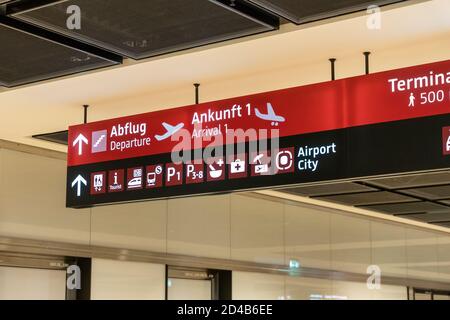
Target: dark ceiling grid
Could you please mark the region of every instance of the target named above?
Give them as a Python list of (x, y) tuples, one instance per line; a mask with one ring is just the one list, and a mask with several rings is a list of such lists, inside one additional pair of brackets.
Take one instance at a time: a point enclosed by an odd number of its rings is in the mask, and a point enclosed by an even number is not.
[(285, 0), (245, 0), (247, 1), (276, 14), (293, 23), (298, 25), (311, 22), (330, 18), (365, 10), (372, 5), (383, 6), (406, 1), (408, 0), (374, 0), (370, 1), (366, 0)]
[(450, 171), (445, 171), (436, 172), (367, 179), (358, 181), (353, 181), (311, 185), (312, 186), (300, 186), (278, 190), (285, 193), (304, 196), (324, 201), (357, 207), (377, 212), (446, 227), (450, 227)]
[[(381, 0), (377, 1), (359, 0), (192, 0), (146, 0), (0, 0), (0, 18), (5, 19), (14, 18), (9, 21), (5, 20), (2, 24), (10, 26), (14, 24), (13, 20), (22, 27), (16, 29), (52, 42), (47, 46), (58, 56), (63, 55), (62, 49), (56, 54), (57, 44), (87, 54), (81, 58), (75, 56), (71, 62), (82, 64), (83, 60), (94, 62), (90, 67), (87, 63), (77, 70), (69, 65), (64, 66), (60, 65), (61, 70), (46, 70), (36, 69), (36, 75), (14, 81), (5, 81), (0, 73), (0, 86), (15, 86), (105, 67), (119, 63), (123, 56), (137, 60), (219, 42), (275, 30), (279, 27), (280, 21), (279, 17), (287, 18), (295, 23), (303, 23), (365, 9), (370, 4), (384, 5), (407, 0)], [(81, 8), (82, 30), (69, 30), (66, 26), (67, 14), (66, 10), (68, 5), (77, 5)], [(31, 72), (35, 64), (24, 71)]]
[(378, 204), (374, 205), (360, 206), (362, 208), (368, 209), (385, 213), (393, 215), (404, 215), (426, 213), (438, 211), (444, 211), (448, 209), (448, 207), (443, 205), (425, 201), (415, 201), (417, 202), (398, 203)]
[(435, 201), (440, 200), (445, 200), (450, 199), (450, 185), (440, 185), (436, 186), (433, 186), (417, 188), (406, 189), (400, 190), (402, 193), (424, 198)]
[[(123, 56), (139, 59), (217, 42), (274, 30), (279, 27), (279, 18), (242, 0), (233, 1), (234, 6), (230, 7), (231, 2), (223, 0), (193, 0), (189, 1), (179, 0), (149, 0), (144, 2), (140, 0), (14, 0), (8, 1), (0, 0), (0, 37), (3, 41), (2, 45), (0, 73), (0, 86), (13, 87), (112, 66), (122, 63)], [(67, 8), (71, 4), (79, 4), (82, 9), (82, 16), (90, 8), (94, 8), (93, 12), (85, 14), (94, 16), (93, 21), (82, 19), (82, 26), (92, 24), (94, 33), (99, 25), (103, 25), (103, 33), (113, 29), (121, 40), (122, 50), (114, 50), (114, 46), (109, 46), (94, 39), (89, 41), (66, 28)], [(157, 20), (152, 27), (155, 32), (146, 39), (149, 21)], [(44, 22), (48, 18), (54, 19), (54, 24)], [(126, 16), (126, 12), (133, 12), (133, 16)], [(116, 19), (125, 15), (124, 20)], [(36, 21), (40, 16), (44, 21)], [(111, 12), (113, 17), (107, 17)], [(115, 40), (113, 34), (110, 39)]]
[(449, 217), (450, 211), (446, 211), (448, 212), (436, 212), (422, 213), (418, 214), (396, 215), (399, 217), (403, 217), (409, 219), (411, 219), (423, 222), (434, 223), (438, 223), (442, 222), (449, 221)]
[(46, 141), (64, 145), (68, 145), (68, 132), (69, 131), (65, 130), (63, 131), (53, 132), (51, 133), (34, 135), (32, 136), (33, 138)]
[(50, 5), (56, 4), (56, 3), (65, 1), (67, 0), (11, 0), (6, 7), (5, 12), (6, 15), (8, 16), (32, 10)]
[[(231, 1), (215, 0), (146, 0), (68, 0), (61, 2), (20, 12), (12, 7), (8, 11), (15, 18), (87, 43), (104, 48), (115, 53), (138, 60), (214, 43), (275, 30), (279, 27), (279, 18), (241, 0), (233, 1), (234, 5), (230, 6)], [(68, 5), (76, 5), (81, 8), (82, 20), (82, 26), (80, 30), (68, 30), (66, 26), (66, 9)]]
[(377, 178), (366, 180), (368, 184), (381, 187), (387, 189), (403, 189), (403, 190), (415, 188), (443, 185), (450, 184), (450, 171), (439, 171), (425, 174), (411, 174), (392, 177), (387, 177)]
[(338, 195), (326, 196), (315, 197), (316, 199), (333, 202), (355, 206), (361, 206), (374, 205), (382, 203), (394, 203), (413, 202), (417, 199), (392, 192), (384, 191), (375, 191), (373, 192), (356, 193), (348, 194), (342, 194)]
[(446, 221), (441, 221), (437, 222), (432, 222), (429, 224), (437, 225), (443, 227), (450, 228), (450, 222)]
[(109, 61), (117, 63), (122, 63), (123, 58), (119, 55), (110, 52), (101, 48), (94, 46), (68, 38), (56, 33), (46, 30), (40, 28), (9, 17), (3, 16), (0, 15), (0, 24), (7, 27), (11, 28), (26, 34), (30, 36), (33, 36), (49, 42), (87, 53), (91, 55), (97, 56)]
[[(450, 207), (437, 201), (431, 197), (424, 197), (423, 195), (416, 193), (412, 194), (407, 191), (408, 186), (402, 186), (405, 188), (399, 189), (390, 189), (379, 186), (375, 186), (368, 181), (355, 182), (357, 183), (379, 188), (380, 192), (388, 192), (397, 195), (409, 197), (409, 198), (419, 202), (412, 202), (404, 201), (392, 202), (386, 201), (380, 205), (366, 205), (358, 206), (366, 209), (378, 211), (393, 215), (429, 223), (433, 221), (433, 219), (430, 221), (429, 219), (434, 218), (436, 213), (439, 212), (442, 221), (450, 221)], [(437, 181), (442, 182), (441, 180), (433, 176)], [(413, 179), (412, 181), (417, 181), (417, 179)]]
[(2, 47), (0, 51), (0, 83), (7, 87), (12, 87), (69, 75), (116, 65), (122, 63), (122, 57), (96, 47), (88, 45), (36, 27), (11, 18), (0, 15), (0, 36)]
[(328, 196), (347, 194), (376, 191), (379, 189), (371, 187), (362, 185), (350, 182), (341, 182), (339, 183), (321, 184), (317, 184), (309, 186), (301, 186), (285, 189), (283, 189), (284, 192), (296, 195), (307, 196), (311, 197)]

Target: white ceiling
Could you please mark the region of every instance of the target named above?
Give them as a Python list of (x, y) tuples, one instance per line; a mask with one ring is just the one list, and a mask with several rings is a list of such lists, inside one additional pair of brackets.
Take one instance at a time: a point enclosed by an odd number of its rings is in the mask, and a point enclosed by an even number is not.
[[(250, 75), (264, 74), (273, 70), (287, 70), (292, 66), (299, 67), (325, 61), (331, 56), (342, 58), (367, 50), (380, 51), (395, 47), (417, 44), (434, 39), (447, 39), (450, 43), (450, 0), (433, 0), (425, 2), (411, 0), (412, 6), (395, 6), (383, 11), (381, 30), (369, 30), (366, 26), (366, 16), (360, 14), (303, 26), (283, 25), (280, 31), (210, 46), (136, 63), (127, 62), (121, 67), (33, 85), (12, 90), (0, 92), (0, 139), (8, 140), (63, 151), (63, 147), (29, 138), (34, 134), (64, 130), (71, 124), (78, 124), (82, 119), (82, 105), (88, 103), (95, 107), (91, 111), (91, 120), (95, 120), (174, 106), (178, 103), (187, 104), (192, 101), (191, 87), (193, 82), (228, 84), (221, 92), (208, 98), (217, 99), (222, 98), (235, 91), (228, 89), (233, 85), (233, 80)], [(236, 92), (247, 94), (246, 88), (239, 88)], [(314, 75), (310, 75), (311, 81), (315, 80)], [(442, 54), (449, 58), (448, 52)]]

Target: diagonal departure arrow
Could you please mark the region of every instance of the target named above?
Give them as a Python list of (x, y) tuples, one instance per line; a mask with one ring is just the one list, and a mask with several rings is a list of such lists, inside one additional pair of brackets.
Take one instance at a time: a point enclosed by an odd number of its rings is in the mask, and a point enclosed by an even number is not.
[(76, 184), (77, 186), (77, 197), (80, 197), (81, 195), (81, 186), (83, 183), (86, 187), (87, 185), (87, 181), (80, 175), (78, 175), (76, 179), (72, 182), (72, 189)]
[(80, 155), (81, 157), (83, 150), (83, 143), (88, 144), (89, 142), (87, 138), (82, 134), (79, 134), (77, 138), (73, 141), (73, 147), (75, 147), (78, 143), (78, 155)]

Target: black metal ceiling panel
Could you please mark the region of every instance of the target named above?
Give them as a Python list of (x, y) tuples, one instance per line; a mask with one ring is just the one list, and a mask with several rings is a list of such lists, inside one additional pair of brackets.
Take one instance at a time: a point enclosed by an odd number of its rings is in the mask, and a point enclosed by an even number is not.
[(397, 177), (379, 178), (367, 181), (369, 184), (389, 189), (398, 189), (415, 187), (430, 186), (435, 185), (450, 184), (450, 172), (447, 171), (443, 172), (439, 172), (407, 175)]
[[(14, 27), (9, 25), (10, 19), (4, 17), (0, 17), (0, 41), (1, 45), (0, 54), (0, 85), (8, 87), (12, 87), (25, 84), (72, 74), (114, 65), (120, 62), (111, 60), (77, 49), (71, 46), (61, 44)], [(21, 23), (17, 23), (17, 27), (22, 27)], [(16, 25), (15, 21), (12, 25)]]
[(436, 186), (419, 188), (403, 190), (401, 190), (401, 192), (414, 196), (421, 197), (426, 199), (431, 200), (450, 199), (450, 184), (448, 185)]
[(420, 214), (416, 214), (398, 215), (397, 216), (401, 217), (429, 223), (436, 222), (450, 222), (450, 211), (446, 211), (448, 212), (437, 212)]
[(409, 202), (407, 203), (386, 204), (376, 205), (364, 206), (364, 208), (385, 213), (396, 215), (402, 214), (417, 213), (426, 213), (436, 211), (441, 211), (448, 210), (448, 207), (430, 202)]
[(34, 135), (33, 134), (33, 138), (46, 141), (55, 143), (59, 144), (68, 145), (68, 132), (66, 129), (65, 131), (61, 131), (49, 133)]
[(318, 184), (310, 186), (303, 186), (281, 189), (279, 191), (290, 194), (311, 197), (319, 200), (363, 208), (385, 214), (399, 216), (405, 218), (446, 227), (450, 227), (450, 171), (440, 171), (438, 172), (419, 173), (395, 176), (373, 178), (366, 180)]
[(365, 10), (372, 5), (376, 5), (380, 6), (404, 1), (406, 0), (375, 0), (371, 1), (365, 0), (246, 0), (268, 10), (296, 24), (300, 24), (341, 15), (358, 11)]
[(375, 191), (376, 189), (366, 186), (358, 184), (345, 182), (347, 183), (342, 183), (324, 184), (308, 186), (291, 188), (283, 189), (279, 191), (296, 195), (307, 196), (316, 196), (331, 195), (351, 193), (358, 192), (364, 192)]
[(378, 192), (369, 192), (338, 195), (317, 197), (317, 199), (322, 200), (340, 203), (341, 204), (356, 206), (368, 205), (384, 203), (392, 203), (413, 202), (418, 200), (416, 199), (395, 193), (384, 191)]
[[(162, 54), (259, 33), (276, 29), (279, 24), (278, 18), (241, 0), (233, 1), (235, 6), (229, 7), (230, 1), (196, 0), (84, 0), (68, 0), (18, 13), (13, 13), (18, 10), (12, 9), (8, 11), (16, 18), (88, 43), (134, 59), (141, 59)], [(68, 29), (67, 20), (71, 16), (67, 13), (69, 6), (76, 6), (80, 9), (81, 17), (80, 29), (76, 29), (76, 24), (69, 24), (72, 29)]]
[(444, 227), (450, 228), (450, 222), (437, 222), (433, 223), (433, 224)]

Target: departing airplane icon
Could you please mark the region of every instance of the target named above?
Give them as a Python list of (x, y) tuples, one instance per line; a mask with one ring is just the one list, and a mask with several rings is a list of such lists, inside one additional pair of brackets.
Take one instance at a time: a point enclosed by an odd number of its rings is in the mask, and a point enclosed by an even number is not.
[(184, 123), (181, 123), (175, 126), (173, 126), (169, 124), (164, 122), (163, 124), (162, 122), (163, 127), (168, 131), (165, 134), (161, 135), (155, 135), (156, 140), (161, 141), (162, 141), (170, 137), (176, 133), (184, 127)]
[(285, 118), (276, 114), (273, 107), (271, 103), (267, 103), (267, 109), (268, 113), (266, 114), (262, 114), (256, 107), (255, 109), (255, 113), (257, 117), (263, 120), (270, 121), (271, 121), (273, 126), (278, 126), (279, 123), (285, 122)]

